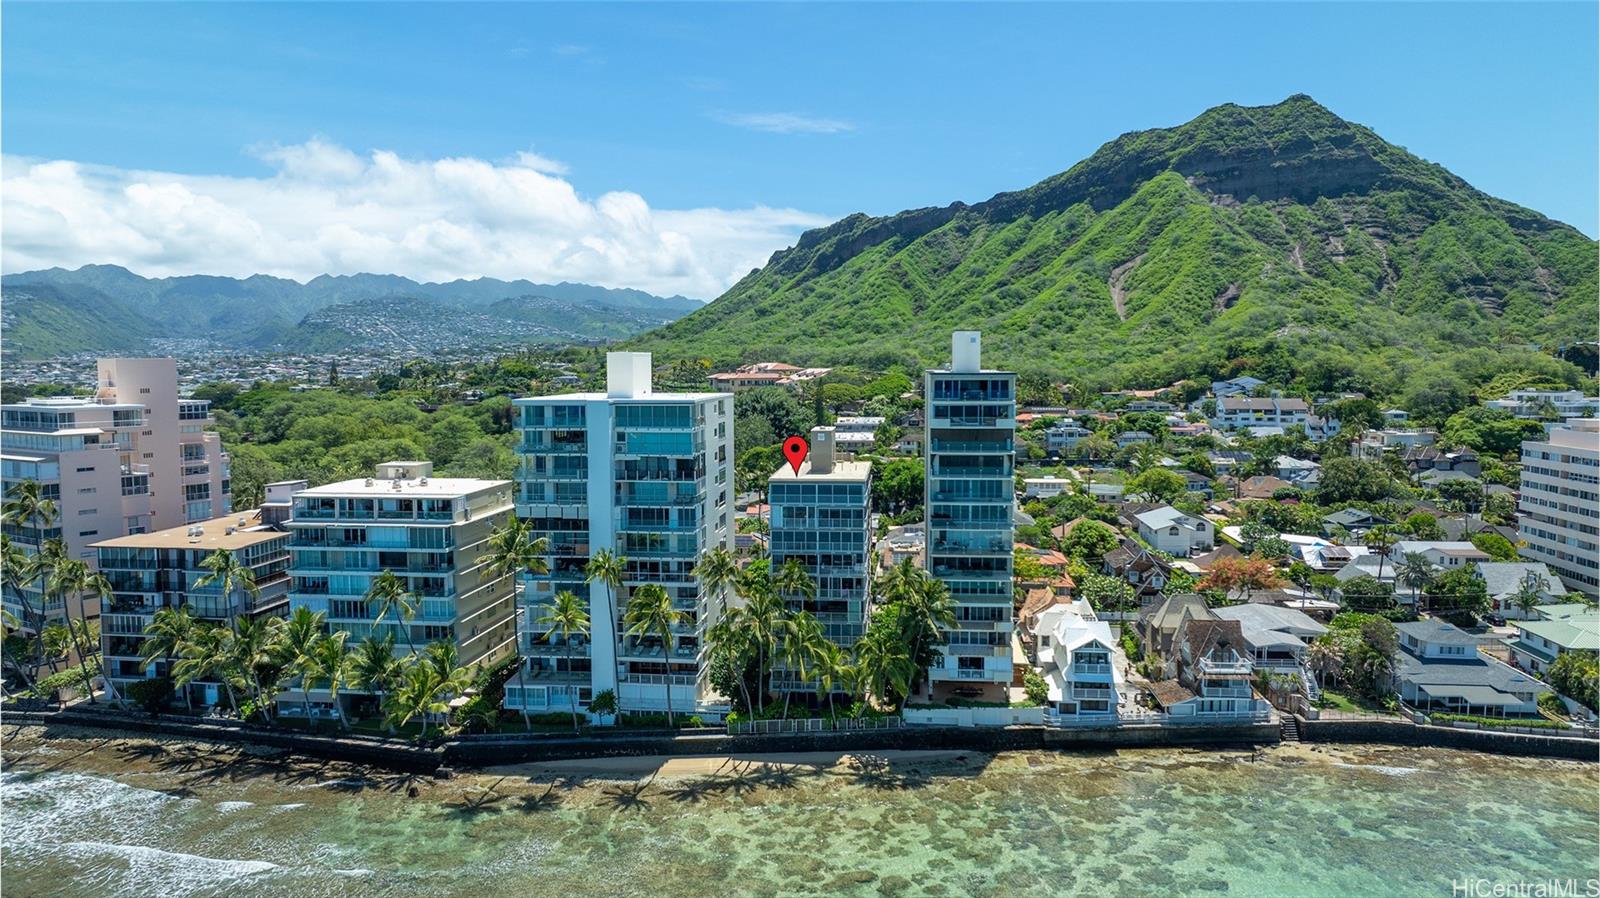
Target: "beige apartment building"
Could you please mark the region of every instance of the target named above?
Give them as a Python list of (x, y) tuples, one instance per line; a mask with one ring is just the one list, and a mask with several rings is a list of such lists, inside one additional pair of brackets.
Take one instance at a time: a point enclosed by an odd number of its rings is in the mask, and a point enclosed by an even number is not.
[[(36, 521), (7, 521), (4, 533), (31, 554), (47, 539), (62, 539), (69, 556), (95, 565), (98, 559), (91, 544), (115, 537), (171, 528), (232, 513), (228, 461), (218, 434), (205, 429), (214, 422), (208, 401), (179, 397), (175, 361), (159, 359), (103, 359), (99, 361), (96, 393), (91, 397), (32, 398), (0, 406), (0, 488), (8, 493), (16, 484), (30, 480), (39, 482), (42, 494), (57, 505), (57, 519), (47, 527)], [(3, 606), (22, 620), (27, 612), (45, 620), (59, 619), (64, 612), (59, 598), (46, 604), (35, 587), (25, 596), (6, 586)], [(84, 611), (92, 617), (99, 607), (87, 604)]]

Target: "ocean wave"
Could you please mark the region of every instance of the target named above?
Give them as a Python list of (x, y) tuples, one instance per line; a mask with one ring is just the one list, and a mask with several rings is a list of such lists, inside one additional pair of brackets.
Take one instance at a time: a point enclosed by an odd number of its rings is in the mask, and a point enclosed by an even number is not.
[(218, 811), (222, 813), (231, 813), (254, 806), (254, 802), (239, 800), (217, 802), (215, 806)]
[(1421, 768), (1398, 766), (1358, 764), (1344, 763), (1340, 762), (1337, 766), (1350, 769), (1366, 770), (1388, 776), (1403, 777), (1419, 772)]

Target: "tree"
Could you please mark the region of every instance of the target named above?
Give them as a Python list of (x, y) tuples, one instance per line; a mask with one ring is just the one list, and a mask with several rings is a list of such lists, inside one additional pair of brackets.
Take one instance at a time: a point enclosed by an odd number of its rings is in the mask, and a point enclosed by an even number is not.
[(1489, 531), (1485, 531), (1471, 535), (1470, 541), (1475, 547), (1483, 551), (1496, 561), (1513, 562), (1519, 558), (1516, 546), (1500, 534)]
[(1382, 611), (1393, 607), (1393, 587), (1369, 575), (1361, 575), (1344, 582), (1340, 589), (1345, 607), (1358, 611)]
[(876, 467), (871, 486), (873, 511), (893, 515), (923, 503), (924, 483), (924, 465), (920, 459), (895, 459)]
[(341, 728), (348, 731), (349, 725), (338, 699), (339, 690), (346, 682), (351, 667), (345, 646), (349, 633), (341, 630), (326, 636), (316, 644), (312, 659), (317, 678), (325, 681), (331, 704), (337, 713)]
[(608, 628), (614, 628), (618, 619), (617, 612), (618, 595), (627, 572), (627, 558), (609, 549), (601, 549), (596, 551), (585, 565), (583, 581), (587, 584), (598, 582), (604, 586), (608, 605), (603, 609), (604, 619), (608, 624)]
[(1255, 545), (1252, 553), (1255, 557), (1272, 562), (1278, 562), (1290, 556), (1293, 550), (1290, 544), (1280, 536), (1274, 536), (1258, 541)]
[(1222, 591), (1225, 596), (1230, 596), (1236, 591), (1243, 591), (1243, 601), (1248, 602), (1252, 589), (1269, 589), (1281, 586), (1283, 582), (1270, 563), (1258, 558), (1221, 558), (1216, 561), (1210, 571), (1198, 582), (1197, 587), (1203, 590), (1215, 589)]
[(1315, 493), (1316, 501), (1322, 505), (1340, 505), (1356, 502), (1375, 502), (1404, 492), (1381, 463), (1348, 457), (1326, 459), (1322, 467)]
[[(553, 641), (558, 634), (566, 651), (565, 658), (569, 675), (574, 671), (576, 654), (572, 649), (572, 637), (576, 635), (588, 638), (590, 631), (590, 620), (585, 603), (570, 591), (564, 590), (556, 593), (551, 604), (547, 606), (536, 620), (537, 624), (546, 628), (545, 641)], [(575, 733), (580, 731), (576, 699), (577, 688), (570, 684), (568, 690)]]
[(1418, 600), (1423, 591), (1431, 585), (1434, 579), (1434, 566), (1424, 554), (1412, 552), (1404, 553), (1396, 569), (1396, 578), (1398, 582), (1410, 588), (1412, 592), (1413, 605), (1417, 605)]
[(661, 641), (663, 656), (667, 671), (666, 700), (666, 710), (669, 729), (675, 726), (671, 700), (672, 680), (671, 670), (672, 642), (672, 629), (684, 622), (685, 614), (674, 607), (668, 592), (658, 584), (643, 584), (633, 591), (624, 618), (628, 634), (640, 639), (653, 635)]
[(1319, 685), (1326, 688), (1328, 676), (1341, 670), (1344, 662), (1343, 651), (1338, 642), (1325, 636), (1311, 644), (1307, 649), (1306, 658), (1308, 664), (1317, 677)]
[(708, 596), (716, 596), (722, 599), (722, 606), (726, 605), (725, 590), (736, 582), (739, 572), (738, 563), (733, 553), (724, 546), (719, 545), (704, 553), (695, 566), (693, 573)]
[(1098, 521), (1084, 520), (1077, 523), (1061, 541), (1061, 550), (1070, 557), (1084, 562), (1097, 561), (1120, 545), (1120, 539), (1114, 529), (1108, 525)]
[(816, 595), (816, 583), (797, 559), (791, 558), (786, 560), (772, 577), (772, 584), (779, 596), (789, 602), (798, 604), (802, 606), (814, 600)]
[(374, 609), (373, 629), (377, 630), (387, 616), (395, 617), (408, 648), (413, 653), (417, 652), (412, 637), (410, 625), (420, 604), (420, 598), (411, 591), (407, 581), (394, 574), (391, 570), (385, 569), (372, 580), (364, 598)]
[(1257, 542), (1278, 537), (1279, 531), (1263, 521), (1252, 519), (1241, 526), (1240, 533), (1240, 540), (1247, 551), (1253, 548)]
[[(815, 673), (816, 660), (825, 653), (821, 646), (828, 644), (821, 624), (812, 613), (802, 610), (792, 615), (786, 622), (782, 637), (780, 657), (787, 672), (800, 683), (808, 682)], [(787, 718), (789, 704), (794, 688), (785, 689), (783, 717)]]
[[(150, 622), (144, 629), (145, 639), (140, 647), (141, 651), (142, 668), (147, 671), (159, 658), (165, 662), (162, 673), (171, 676), (174, 658), (186, 642), (193, 638), (197, 625), (185, 606), (161, 608), (155, 612)], [(191, 693), (184, 689), (185, 706), (192, 710), (193, 706)]]
[(1172, 502), (1182, 497), (1187, 489), (1187, 484), (1182, 476), (1164, 468), (1158, 467), (1151, 467), (1126, 481), (1125, 490), (1131, 496), (1142, 497), (1147, 501)]
[(1593, 654), (1576, 651), (1561, 652), (1545, 673), (1545, 679), (1558, 693), (1579, 702), (1593, 710), (1600, 709), (1600, 669)]
[(234, 689), (235, 677), (230, 674), (230, 649), (231, 635), (226, 628), (218, 626), (200, 627), (182, 646), (182, 655), (173, 666), (174, 687), (187, 690), (190, 684), (197, 680), (216, 680), (223, 686), (231, 707), (238, 709), (239, 705)]
[(283, 619), (276, 617), (243, 617), (236, 622), (229, 646), (229, 661), (241, 684), (249, 688), (256, 708), (265, 720), (270, 720), (273, 703), (267, 699), (265, 682), (277, 682), (276, 672), (264, 680), (262, 671), (275, 665)]
[(230, 605), (229, 621), (231, 625), (245, 609), (233, 604), (235, 592), (241, 591), (253, 599), (259, 599), (260, 590), (256, 583), (253, 570), (237, 555), (230, 550), (215, 550), (200, 562), (200, 566), (209, 572), (193, 582), (193, 590), (201, 590), (220, 583), (220, 593)]
[(1444, 540), (1446, 533), (1434, 515), (1422, 512), (1408, 516), (1401, 526), (1402, 530), (1417, 540), (1430, 541)]
[(276, 654), (285, 678), (299, 677), (304, 710), (309, 724), (311, 719), (311, 709), (309, 695), (311, 684), (320, 671), (318, 654), (321, 642), (329, 637), (324, 634), (325, 616), (322, 612), (313, 612), (309, 607), (301, 606), (293, 611), (286, 621)]
[(1472, 568), (1449, 570), (1435, 578), (1427, 592), (1431, 608), (1465, 616), (1480, 617), (1488, 613), (1491, 604), (1485, 583)]
[(884, 613), (890, 609), (881, 609), (874, 617), (863, 636), (853, 646), (854, 662), (861, 683), (867, 695), (876, 698), (880, 706), (893, 710), (910, 693), (912, 680), (916, 675), (916, 667), (908, 647), (902, 637), (897, 621), (890, 620)]
[(1524, 619), (1531, 617), (1533, 609), (1539, 605), (1550, 589), (1549, 580), (1535, 570), (1528, 570), (1518, 585), (1517, 589), (1510, 598), (1510, 604), (1518, 608)]
[(404, 675), (404, 665), (394, 654), (395, 641), (392, 632), (381, 637), (370, 634), (358, 645), (352, 654), (348, 674), (351, 681), (361, 689), (372, 693), (382, 707), (387, 695)]
[(940, 654), (934, 647), (943, 641), (942, 633), (957, 628), (957, 604), (951, 597), (947, 586), (941, 581), (923, 573), (914, 590), (898, 604), (904, 609), (899, 618), (902, 634), (915, 668), (912, 685), (920, 683)]
[(444, 713), (449, 709), (445, 697), (445, 680), (436, 665), (414, 658), (413, 662), (406, 668), (396, 687), (384, 700), (385, 722), (391, 730), (404, 726), (419, 716), (422, 720), (421, 738), (427, 738), (430, 715)]
[(1091, 572), (1077, 582), (1077, 594), (1091, 603), (1091, 607), (1097, 610), (1121, 610), (1131, 605), (1134, 598), (1133, 587), (1121, 578)]

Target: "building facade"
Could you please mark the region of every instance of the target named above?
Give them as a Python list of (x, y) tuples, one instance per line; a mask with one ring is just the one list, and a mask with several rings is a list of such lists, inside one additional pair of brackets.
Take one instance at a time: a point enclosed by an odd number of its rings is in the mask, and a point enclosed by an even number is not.
[[(101, 639), (106, 678), (119, 696), (136, 680), (171, 675), (170, 663), (163, 659), (145, 668), (140, 660), (146, 628), (160, 609), (185, 607), (194, 619), (228, 627), (238, 618), (283, 615), (288, 604), (290, 533), (267, 523), (256, 509), (203, 522), (95, 542), (98, 568), (112, 584), (113, 594), (101, 599)], [(257, 595), (238, 588), (224, 596), (220, 582), (197, 588), (196, 582), (210, 574), (202, 563), (217, 551), (229, 551), (252, 571)], [(190, 684), (190, 700), (198, 706), (208, 706), (222, 700), (218, 681), (203, 680)]]
[(952, 366), (925, 372), (926, 433), (925, 502), (927, 521), (926, 569), (947, 585), (957, 605), (958, 626), (947, 634), (941, 663), (928, 672), (934, 693), (974, 692), (988, 699), (1004, 700), (1013, 677), (1010, 644), (1013, 622), (1013, 589), (1015, 373), (982, 369), (980, 333), (960, 330), (952, 336)]
[[(430, 462), (396, 461), (378, 465), (375, 475), (302, 490), (293, 495), (291, 517), (290, 610), (304, 607), (326, 615), (328, 629), (347, 631), (352, 647), (368, 636), (394, 636), (397, 655), (442, 639), (455, 642), (460, 666), (493, 665), (515, 653), (516, 617), (513, 577), (491, 573), (484, 558), (493, 529), (508, 520), (513, 508), (513, 489), (510, 481), (433, 477)], [(373, 581), (386, 570), (401, 578), (415, 597), (415, 617), (407, 624), (391, 614), (375, 625), (376, 609), (366, 598)], [(301, 701), (297, 689), (279, 696), (280, 708)]]
[[(607, 356), (607, 391), (524, 398), (515, 401), (519, 459), (516, 513), (549, 541), (548, 574), (523, 577), (520, 648), (525, 660), (522, 675), (507, 684), (506, 707), (529, 710), (567, 710), (574, 689), (581, 706), (606, 689), (614, 692), (623, 711), (665, 710), (669, 687), (673, 711), (690, 711), (707, 702), (705, 634), (719, 617), (726, 597), (708, 594), (694, 573), (702, 554), (715, 547), (734, 548), (733, 397), (723, 393), (654, 393), (649, 353), (618, 353)], [(668, 647), (654, 639), (625, 636), (622, 619), (631, 591), (649, 583), (662, 586), (688, 618)], [(580, 645), (560, 645), (538, 621), (555, 595), (567, 590), (587, 600), (592, 635)], [(626, 558), (625, 573), (616, 594), (602, 581), (585, 582), (585, 564), (602, 549)]]
[[(61, 539), (69, 557), (95, 564), (98, 556), (91, 544), (115, 537), (171, 528), (232, 513), (229, 465), (218, 434), (204, 429), (214, 423), (208, 401), (179, 398), (175, 362), (171, 359), (101, 359), (98, 365), (98, 386), (94, 397), (32, 398), (0, 408), (0, 487), (7, 494), (22, 481), (38, 481), (42, 495), (56, 503), (58, 516), (47, 528), (38, 521), (6, 523), (5, 533), (28, 553), (36, 551), (45, 539)], [(59, 619), (64, 612), (59, 599), (46, 608), (37, 588), (24, 597), (6, 586), (4, 607), (30, 626), (29, 613), (44, 620)], [(99, 605), (86, 605), (84, 611), (92, 617)]]
[(1526, 545), (1519, 552), (1525, 560), (1544, 562), (1569, 588), (1594, 596), (1600, 594), (1600, 419), (1584, 417), (1550, 429), (1545, 439), (1522, 442), (1518, 535)]
[[(774, 571), (792, 559), (810, 574), (817, 588), (814, 601), (788, 603), (791, 611), (805, 610), (816, 616), (829, 640), (848, 650), (864, 632), (868, 595), (868, 566), (871, 554), (870, 503), (871, 463), (836, 460), (835, 431), (829, 426), (812, 429), (809, 456), (796, 471), (786, 463), (769, 478), (770, 530), (769, 558)], [(793, 688), (811, 690), (813, 684), (789, 683)]]

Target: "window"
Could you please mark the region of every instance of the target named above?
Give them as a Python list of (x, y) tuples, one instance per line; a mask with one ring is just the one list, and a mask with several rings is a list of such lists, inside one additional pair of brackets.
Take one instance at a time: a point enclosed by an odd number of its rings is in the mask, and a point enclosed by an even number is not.
[(76, 467), (76, 473), (91, 473), (96, 470), (95, 466)]
[(78, 493), (82, 495), (93, 494), (97, 492), (97, 488), (93, 487), (86, 487), (78, 489)]

